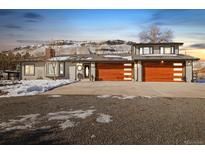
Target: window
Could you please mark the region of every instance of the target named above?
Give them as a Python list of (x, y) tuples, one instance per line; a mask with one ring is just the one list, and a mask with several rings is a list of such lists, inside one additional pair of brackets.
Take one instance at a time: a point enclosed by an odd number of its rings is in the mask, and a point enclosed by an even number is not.
[(152, 47), (141, 47), (140, 50), (140, 54), (152, 54), (153, 52)]
[(167, 54), (171, 54), (171, 48), (169, 47), (165, 47), (164, 49), (164, 53)]
[(35, 74), (35, 66), (31, 64), (27, 65), (25, 65), (24, 70), (25, 75), (34, 76)]
[(150, 54), (150, 48), (148, 47), (144, 47), (144, 49), (143, 53), (146, 54)]
[(160, 54), (170, 54), (174, 53), (174, 47), (160, 47)]
[(47, 74), (50, 75), (58, 75), (56, 74), (57, 72), (57, 63), (53, 62), (55, 63), (48, 63), (47, 66)]
[(140, 55), (144, 54), (143, 53), (143, 48), (140, 48)]
[(59, 74), (64, 76), (64, 66), (65, 68), (64, 62), (60, 62), (62, 63), (59, 63)]

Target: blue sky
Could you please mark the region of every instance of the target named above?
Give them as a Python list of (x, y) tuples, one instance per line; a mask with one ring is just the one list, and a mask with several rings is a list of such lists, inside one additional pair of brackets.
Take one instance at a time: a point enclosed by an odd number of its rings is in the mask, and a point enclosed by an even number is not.
[(187, 49), (197, 49), (201, 50), (205, 49), (205, 10), (0, 10), (0, 49), (10, 48), (19, 45), (16, 40), (49, 40), (53, 39), (84, 40), (95, 40), (118, 39), (138, 41), (138, 33), (149, 26), (154, 24), (159, 26), (163, 29), (171, 29), (174, 33), (174, 41), (184, 42)]

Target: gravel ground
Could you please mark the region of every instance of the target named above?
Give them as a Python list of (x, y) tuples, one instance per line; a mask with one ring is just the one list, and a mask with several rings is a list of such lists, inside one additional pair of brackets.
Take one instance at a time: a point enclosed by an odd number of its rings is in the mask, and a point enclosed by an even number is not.
[(0, 144), (205, 144), (205, 99), (177, 98), (140, 97), (104, 96), (99, 97), (95, 96), (55, 95), (50, 95), (46, 96), (40, 95), (35, 96), (20, 97), (4, 98), (0, 98)]

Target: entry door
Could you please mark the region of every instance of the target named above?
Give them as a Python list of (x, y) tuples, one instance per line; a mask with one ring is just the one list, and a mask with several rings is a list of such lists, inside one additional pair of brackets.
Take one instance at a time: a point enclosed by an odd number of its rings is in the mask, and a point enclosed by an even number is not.
[(90, 65), (84, 65), (84, 76), (85, 78), (89, 78), (90, 74)]

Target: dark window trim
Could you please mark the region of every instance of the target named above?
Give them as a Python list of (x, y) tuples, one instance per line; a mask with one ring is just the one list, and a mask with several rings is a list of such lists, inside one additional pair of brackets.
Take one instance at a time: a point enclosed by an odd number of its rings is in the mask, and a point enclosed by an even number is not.
[[(35, 76), (35, 68), (35, 64), (24, 64), (24, 76)], [(32, 66), (34, 67), (34, 73), (32, 74), (26, 74), (26, 67), (27, 65)]]
[(149, 48), (149, 53), (147, 54), (153, 54), (154, 52), (153, 48), (154, 49), (155, 48), (148, 46), (144, 46), (146, 47), (139, 47), (142, 48), (142, 55), (148, 55), (144, 53), (144, 48)]
[[(48, 62), (46, 65), (46, 76), (50, 76), (48, 77), (53, 76), (54, 76), (54, 74), (49, 74), (49, 66), (50, 64), (53, 69), (53, 65), (52, 62)], [(58, 63), (54, 66), (57, 67), (56, 69), (57, 71), (55, 73), (55, 76), (58, 76), (57, 72), (58, 73)]]
[[(65, 76), (65, 62), (59, 62), (59, 76)], [(63, 74), (60, 73), (60, 64), (63, 63)]]
[[(175, 54), (175, 47), (173, 46), (160, 46), (160, 54), (165, 54), (165, 48), (170, 48), (170, 54)], [(161, 53), (161, 47), (163, 49), (163, 53)], [(173, 51), (172, 53), (172, 49), (173, 47)]]

